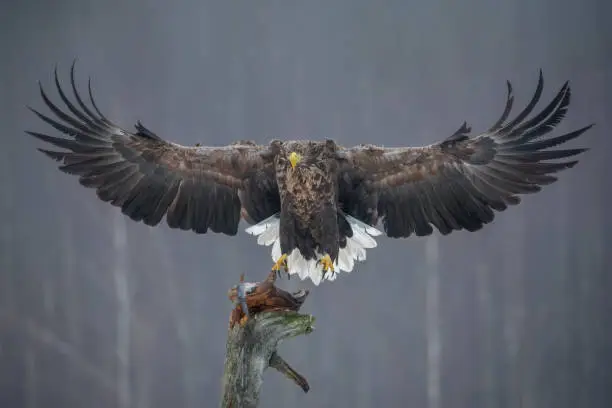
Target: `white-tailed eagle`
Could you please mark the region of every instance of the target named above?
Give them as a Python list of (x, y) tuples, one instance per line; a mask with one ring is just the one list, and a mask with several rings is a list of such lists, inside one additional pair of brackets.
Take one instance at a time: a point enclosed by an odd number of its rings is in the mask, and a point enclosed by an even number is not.
[(473, 134), (465, 122), (454, 134), (441, 141), (424, 147), (383, 147), (372, 145), (343, 147), (332, 141), (273, 141), (264, 146), (244, 140), (224, 147), (200, 146), (183, 146), (163, 139), (138, 122), (133, 132), (122, 129), (101, 114), (94, 101), (89, 83), (89, 107), (80, 97), (75, 84), (74, 63), (71, 70), (72, 102), (62, 89), (56, 71), (55, 84), (65, 111), (54, 104), (40, 87), (42, 99), (56, 118), (52, 118), (32, 109), (37, 116), (68, 138), (60, 138), (37, 132), (26, 132), (62, 150), (38, 149), (60, 163), (60, 171), (78, 176), (83, 186), (95, 189), (99, 198), (116, 206), (133, 220), (152, 226), (158, 225), (165, 216), (168, 226), (201, 234), (212, 232), (236, 235), (241, 217), (252, 225), (246, 232), (258, 236), (258, 244), (272, 246), (273, 270), (284, 268), (303, 279), (310, 277), (316, 285), (323, 279), (335, 279), (335, 271), (352, 271), (355, 262), (366, 260), (366, 249), (377, 246), (374, 237), (383, 233), (375, 227), (380, 222), (387, 237), (429, 236), (436, 229), (443, 235), (459, 230), (477, 231), (494, 219), (495, 214), (519, 203), (521, 194), (533, 193), (557, 180), (555, 174), (576, 164), (576, 156), (587, 149), (549, 149), (578, 137), (593, 125), (550, 138), (550, 133), (566, 114), (570, 100), (570, 87), (566, 82), (551, 102), (532, 118), (528, 118), (540, 98), (543, 87), (542, 72), (532, 100), (514, 119), (508, 120), (514, 99), (511, 84), (507, 83), (506, 105), (501, 117), (485, 132)]

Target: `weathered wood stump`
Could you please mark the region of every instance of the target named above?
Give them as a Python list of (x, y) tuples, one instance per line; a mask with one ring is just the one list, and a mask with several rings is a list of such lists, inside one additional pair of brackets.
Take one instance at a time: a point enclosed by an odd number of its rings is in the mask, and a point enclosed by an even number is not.
[(254, 283), (245, 283), (241, 277), (241, 283), (230, 290), (227, 295), (236, 305), (230, 315), (223, 382), (222, 408), (244, 408), (257, 406), (264, 372), (269, 367), (275, 368), (307, 392), (309, 388), (307, 380), (296, 371), (277, 354), (277, 347), (285, 339), (312, 332), (315, 317), (298, 313), (309, 291), (301, 291), (291, 294), (275, 286), (276, 272), (271, 272), (265, 281)]

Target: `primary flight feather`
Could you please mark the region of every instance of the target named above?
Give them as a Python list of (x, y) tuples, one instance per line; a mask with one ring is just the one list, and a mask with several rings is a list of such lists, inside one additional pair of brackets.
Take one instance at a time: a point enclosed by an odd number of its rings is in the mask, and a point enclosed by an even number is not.
[(61, 138), (37, 132), (27, 133), (62, 150), (38, 149), (61, 164), (60, 171), (78, 176), (83, 186), (95, 189), (99, 198), (115, 206), (132, 219), (155, 227), (165, 216), (168, 226), (201, 234), (210, 231), (235, 236), (241, 218), (252, 224), (246, 232), (257, 236), (258, 244), (272, 246), (273, 270), (283, 269), (304, 279), (310, 277), (317, 286), (324, 279), (335, 280), (337, 270), (351, 272), (356, 261), (366, 260), (366, 250), (377, 245), (374, 237), (383, 233), (376, 228), (380, 220), (387, 237), (428, 236), (436, 229), (444, 236), (456, 230), (476, 231), (493, 220), (495, 213), (519, 203), (521, 194), (533, 193), (557, 180), (555, 173), (573, 167), (577, 162), (575, 157), (587, 149), (549, 149), (581, 136), (591, 125), (559, 136), (547, 137), (566, 114), (570, 100), (570, 87), (566, 82), (550, 103), (532, 118), (527, 119), (541, 97), (543, 82), (541, 70), (536, 91), (528, 105), (513, 119), (508, 120), (514, 100), (512, 87), (508, 81), (506, 105), (501, 117), (485, 132), (474, 135), (465, 123), (450, 137), (428, 146), (388, 148), (370, 145), (345, 148), (332, 141), (272, 141), (266, 146), (243, 140), (224, 147), (184, 146), (164, 140), (138, 122), (134, 132), (124, 130), (107, 119), (96, 106), (89, 83), (89, 107), (77, 92), (73, 63), (70, 75), (73, 101), (63, 92), (56, 70), (55, 83), (59, 96), (65, 107), (64, 111), (51, 101), (41, 85), (41, 97), (56, 119), (29, 108), (42, 120), (70, 138)]

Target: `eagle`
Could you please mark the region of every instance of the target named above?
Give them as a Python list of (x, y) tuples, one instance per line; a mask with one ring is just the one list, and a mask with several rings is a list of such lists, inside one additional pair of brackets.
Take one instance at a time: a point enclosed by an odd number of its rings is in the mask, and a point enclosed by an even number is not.
[(569, 82), (565, 83), (551, 101), (538, 113), (529, 118), (542, 94), (543, 78), (541, 69), (536, 89), (530, 101), (513, 119), (508, 119), (514, 102), (513, 87), (508, 80), (505, 108), (496, 122), (486, 131), (474, 134), (465, 122), (451, 135), (425, 147), (385, 147), (370, 144), (344, 147), (331, 140), (274, 140), (264, 145), (244, 140), (224, 146), (186, 146), (166, 140), (137, 121), (134, 131), (125, 130), (105, 117), (98, 108), (92, 94), (91, 77), (88, 82), (88, 104), (77, 91), (74, 62), (70, 71), (71, 99), (64, 92), (55, 68), (55, 85), (64, 110), (52, 102), (39, 82), (40, 95), (54, 117), (27, 106), (37, 116), (65, 137), (30, 131), (25, 132), (56, 148), (52, 150), (38, 148), (43, 154), (60, 163), (59, 171), (77, 176), (81, 185), (95, 190), (99, 199), (121, 208), (122, 213), (149, 226), (156, 226), (165, 218), (168, 227), (203, 234), (210, 232), (236, 236), (241, 218), (251, 225), (245, 231), (257, 237), (257, 243), (271, 248), (273, 270), (311, 279), (316, 286), (323, 280), (335, 280), (337, 272), (353, 270), (355, 263), (366, 260), (366, 250), (378, 246), (375, 237), (383, 235), (394, 238), (430, 236), (436, 230), (443, 236), (459, 230), (476, 231), (492, 221), (497, 213), (520, 203), (522, 195), (536, 192), (557, 180), (556, 173), (574, 166), (586, 148), (552, 149), (582, 135), (591, 125), (554, 137), (549, 135), (565, 116), (570, 102)]

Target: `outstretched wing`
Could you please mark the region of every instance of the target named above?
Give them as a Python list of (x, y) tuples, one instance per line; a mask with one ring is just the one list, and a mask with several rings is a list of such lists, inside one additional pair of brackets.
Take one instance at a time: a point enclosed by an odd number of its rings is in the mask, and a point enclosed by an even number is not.
[(456, 230), (476, 231), (494, 219), (494, 211), (503, 211), (520, 202), (519, 194), (533, 193), (557, 180), (554, 173), (573, 167), (578, 161), (573, 157), (588, 149), (548, 149), (576, 138), (589, 129), (591, 125), (560, 136), (544, 138), (565, 116), (570, 100), (570, 87), (566, 82), (551, 103), (531, 119), (525, 120), (539, 100), (544, 85), (541, 70), (538, 85), (530, 103), (512, 120), (506, 122), (513, 104), (512, 85), (508, 82), (507, 102), (502, 116), (488, 131), (475, 135), (470, 135), (470, 128), (464, 123), (458, 131), (444, 141), (426, 147), (390, 148), (362, 146), (344, 150), (348, 165), (347, 169), (363, 178), (369, 192), (377, 197), (376, 209), (378, 218), (382, 218), (386, 234), (391, 237), (426, 236), (433, 232), (432, 224), (444, 235)]
[(39, 150), (62, 164), (59, 168), (63, 172), (79, 176), (79, 181), (83, 186), (96, 189), (99, 198), (118, 207), (132, 219), (153, 226), (159, 224), (165, 214), (169, 227), (203, 233), (208, 230), (233, 235), (237, 234), (241, 205), (238, 192), (245, 184), (254, 185), (248, 179), (255, 174), (266, 174), (263, 170), (271, 163), (267, 147), (245, 142), (223, 147), (188, 147), (165, 141), (138, 122), (135, 133), (129, 132), (114, 124), (101, 114), (94, 101), (89, 82), (89, 93), (91, 108), (85, 104), (76, 89), (73, 63), (71, 71), (71, 83), (77, 107), (70, 101), (61, 88), (56, 69), (55, 82), (60, 97), (72, 115), (60, 110), (47, 96), (41, 85), (40, 92), (45, 103), (59, 120), (53, 119), (30, 108), (40, 119), (71, 138), (59, 138), (40, 133), (27, 131), (30, 135), (66, 151)]

